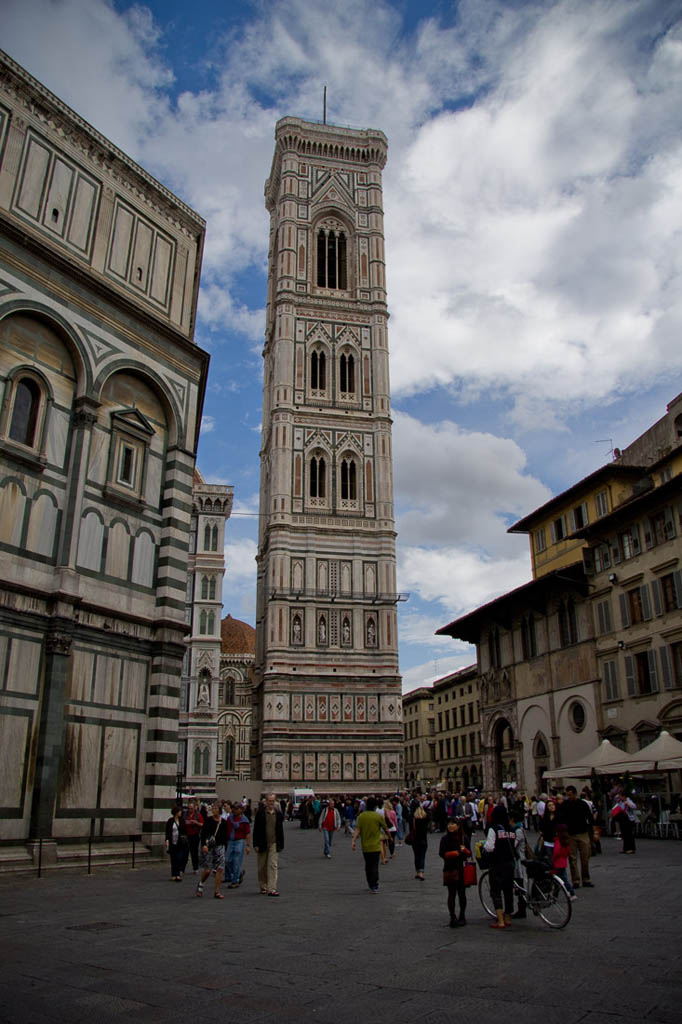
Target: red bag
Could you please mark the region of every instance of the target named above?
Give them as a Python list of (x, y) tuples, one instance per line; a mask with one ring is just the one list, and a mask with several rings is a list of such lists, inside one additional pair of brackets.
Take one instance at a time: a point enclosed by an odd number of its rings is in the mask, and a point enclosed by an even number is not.
[(466, 862), (463, 867), (463, 880), (465, 887), (475, 886), (477, 881), (477, 872), (475, 863), (471, 862)]

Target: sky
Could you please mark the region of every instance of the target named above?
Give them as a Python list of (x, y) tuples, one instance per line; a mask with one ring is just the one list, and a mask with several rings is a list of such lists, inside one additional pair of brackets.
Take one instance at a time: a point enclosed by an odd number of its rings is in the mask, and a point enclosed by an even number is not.
[(399, 589), (411, 597), (399, 606), (400, 662), (405, 692), (476, 661), (473, 647), (434, 635), (435, 629), (531, 578), (528, 539), (505, 532), (514, 522), (607, 461), (663, 414), (682, 386), (682, 0), (350, 0), (334, 5), (318, 0), (159, 0), (143, 5), (122, 0), (1, 0), (0, 45), (30, 72), (203, 216), (208, 225), (195, 341), (212, 355), (197, 462), (206, 480), (234, 486), (234, 511), (227, 525), (224, 613), (254, 624), (262, 372), (268, 231), (262, 191), (272, 160), (275, 121), (286, 114), (320, 121), (325, 84), (329, 123), (382, 129), (390, 141), (384, 184)]

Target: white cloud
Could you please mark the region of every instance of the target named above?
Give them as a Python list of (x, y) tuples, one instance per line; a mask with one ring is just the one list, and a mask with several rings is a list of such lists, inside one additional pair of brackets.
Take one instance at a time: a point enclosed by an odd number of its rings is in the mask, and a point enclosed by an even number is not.
[(450, 420), (429, 426), (403, 413), (394, 412), (393, 445), (395, 488), (399, 508), (398, 527), (401, 544), (418, 542), (427, 545), (449, 545), (470, 544), (505, 553), (519, 550), (519, 543), (506, 535), (506, 526), (550, 498), (550, 492), (542, 483), (525, 472), (526, 458), (521, 448), (512, 440), (477, 431), (463, 430)]
[(432, 661), (412, 667), (402, 672), (402, 692), (405, 694), (420, 687), (430, 687), (439, 679), (451, 673), (470, 666), (476, 663), (475, 649), (471, 648), (468, 652), (457, 655), (447, 656), (440, 656)]
[[(212, 433), (215, 429), (215, 417), (207, 415), (203, 415), (201, 421), (201, 433), (204, 434)], [(212, 482), (218, 482), (217, 480)]]
[(257, 549), (256, 542), (248, 538), (243, 538), (226, 543), (224, 548), (226, 565), (226, 577), (229, 581), (231, 586), (248, 582), (255, 586), (256, 568), (255, 560)]

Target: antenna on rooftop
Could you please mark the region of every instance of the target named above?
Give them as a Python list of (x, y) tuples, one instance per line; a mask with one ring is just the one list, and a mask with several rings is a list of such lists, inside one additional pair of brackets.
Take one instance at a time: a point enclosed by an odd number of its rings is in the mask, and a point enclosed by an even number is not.
[(597, 439), (592, 443), (608, 443), (610, 447), (607, 453), (606, 453), (609, 457), (613, 458), (614, 454), (613, 441), (612, 437), (607, 439)]
[(328, 86), (324, 85), (323, 90), (323, 124), (327, 124), (326, 117), (326, 103), (327, 87)]

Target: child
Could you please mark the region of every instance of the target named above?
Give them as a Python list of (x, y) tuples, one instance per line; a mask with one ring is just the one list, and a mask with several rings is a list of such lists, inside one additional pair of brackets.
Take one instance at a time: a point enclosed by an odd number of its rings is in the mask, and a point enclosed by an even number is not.
[(570, 849), (567, 826), (563, 824), (558, 824), (556, 828), (555, 840), (552, 852), (552, 867), (554, 874), (558, 876), (564, 883), (568, 891), (570, 900), (573, 901), (577, 899), (574, 889), (567, 875), (567, 866), (569, 857)]

